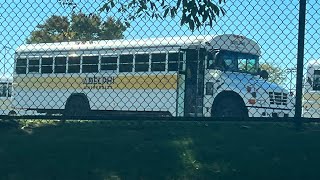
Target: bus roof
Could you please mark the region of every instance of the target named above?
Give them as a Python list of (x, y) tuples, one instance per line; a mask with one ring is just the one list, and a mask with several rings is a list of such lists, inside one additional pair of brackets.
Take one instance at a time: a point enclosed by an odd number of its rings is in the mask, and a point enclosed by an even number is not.
[(54, 51), (65, 51), (90, 50), (113, 49), (117, 49), (144, 48), (167, 47), (171, 47), (188, 48), (194, 46), (200, 46), (205, 47), (208, 49), (213, 49), (228, 50), (238, 52), (248, 53), (253, 54), (260, 56), (260, 48), (258, 44), (252, 40), (242, 36), (231, 34), (226, 34), (222, 35), (193, 36), (174, 37), (152, 38), (135, 40), (137, 39), (127, 40), (128, 39), (109, 40), (87, 41), (83, 42), (79, 41), (65, 42), (49, 43), (27, 44), (22, 45), (16, 49), (16, 53), (30, 53)]
[(320, 60), (309, 60), (307, 63), (307, 67), (310, 68), (311, 67), (317, 69), (319, 69), (320, 67)]

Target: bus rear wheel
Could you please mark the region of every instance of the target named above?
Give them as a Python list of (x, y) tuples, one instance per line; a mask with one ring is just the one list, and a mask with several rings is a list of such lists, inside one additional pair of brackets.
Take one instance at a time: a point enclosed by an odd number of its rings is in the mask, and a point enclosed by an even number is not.
[(248, 117), (248, 112), (244, 104), (244, 103), (237, 99), (235, 98), (229, 97), (222, 100), (222, 99), (213, 106), (212, 115), (214, 117), (220, 117), (218, 118), (225, 117), (231, 117), (240, 118), (244, 118)]
[(71, 96), (67, 102), (64, 113), (65, 116), (88, 116), (90, 111), (90, 107), (89, 103), (87, 99), (81, 96), (77, 95), (73, 96)]
[(11, 110), (8, 114), (8, 116), (16, 116), (18, 114), (13, 110)]

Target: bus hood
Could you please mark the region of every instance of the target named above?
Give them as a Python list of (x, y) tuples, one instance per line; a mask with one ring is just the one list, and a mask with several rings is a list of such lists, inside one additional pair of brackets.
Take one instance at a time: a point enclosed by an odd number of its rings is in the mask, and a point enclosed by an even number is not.
[[(289, 93), (289, 91), (277, 84), (272, 82), (267, 81), (263, 79), (258, 76), (256, 76), (249, 74), (234, 72), (222, 72), (221, 74), (221, 78), (225, 80), (225, 82), (229, 81), (232, 81), (227, 84), (232, 84), (240, 89), (242, 85), (244, 89), (246, 86), (250, 86), (257, 91), (261, 91), (262, 90), (266, 91), (266, 93), (270, 92)], [(216, 71), (214, 74), (210, 73), (214, 76), (216, 75)]]
[(289, 91), (277, 84), (272, 82), (267, 81), (257, 77), (255, 77), (256, 81), (256, 84), (257, 88), (261, 88), (267, 90), (268, 92), (272, 91), (276, 92), (289, 93)]

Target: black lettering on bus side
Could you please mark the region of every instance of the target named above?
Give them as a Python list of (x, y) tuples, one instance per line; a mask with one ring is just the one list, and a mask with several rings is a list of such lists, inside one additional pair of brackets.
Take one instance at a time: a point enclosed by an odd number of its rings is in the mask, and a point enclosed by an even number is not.
[(89, 80), (88, 84), (93, 84), (94, 83), (94, 79), (91, 77), (88, 78)]
[(101, 78), (103, 79), (102, 84), (106, 84), (107, 82), (107, 78), (105, 77)]
[(93, 77), (94, 79), (94, 84), (98, 84), (99, 79), (97, 79), (99, 78), (95, 76)]
[(114, 82), (114, 77), (108, 77), (107, 80), (107, 84), (113, 84)]
[(113, 89), (111, 85), (109, 84), (110, 85), (106, 86), (106, 89)]

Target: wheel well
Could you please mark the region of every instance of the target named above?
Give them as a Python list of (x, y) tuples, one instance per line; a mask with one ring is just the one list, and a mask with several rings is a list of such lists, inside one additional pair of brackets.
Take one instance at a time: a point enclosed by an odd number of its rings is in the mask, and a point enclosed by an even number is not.
[(11, 115), (17, 115), (16, 111), (12, 110), (10, 110), (11, 111), (7, 114), (10, 116)]
[[(211, 112), (212, 113), (213, 113), (214, 107), (218, 104), (224, 99), (228, 97), (229, 98), (231, 97), (235, 99), (235, 101), (241, 102), (240, 103), (240, 104), (246, 107), (244, 102), (241, 96), (237, 93), (233, 91), (223, 91), (221, 92), (216, 96), (212, 105)], [(245, 108), (246, 109), (247, 112), (248, 110), (249, 109)]]
[(90, 104), (88, 99), (86, 95), (82, 93), (74, 93), (70, 95), (66, 102), (65, 107), (65, 109), (67, 105), (73, 98), (78, 97), (80, 97), (83, 102), (83, 103), (87, 103), (89, 106), (90, 108)]

